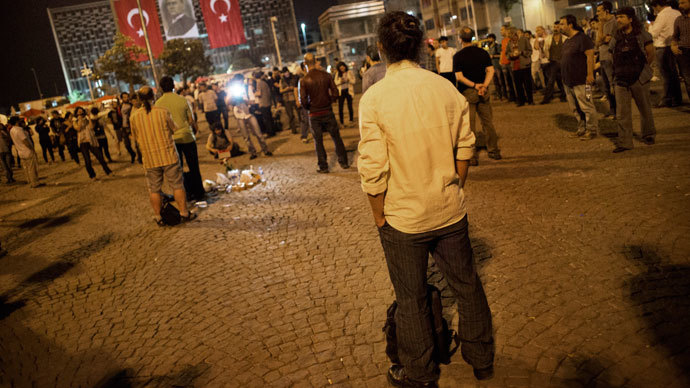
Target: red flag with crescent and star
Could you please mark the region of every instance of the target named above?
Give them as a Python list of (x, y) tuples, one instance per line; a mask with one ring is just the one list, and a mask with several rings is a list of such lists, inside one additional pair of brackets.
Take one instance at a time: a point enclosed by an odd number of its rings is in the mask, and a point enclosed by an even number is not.
[[(136, 0), (115, 0), (113, 3), (117, 17), (120, 32), (133, 40), (135, 45), (146, 48), (146, 44), (140, 15)], [(163, 50), (163, 43), (155, 0), (141, 0), (141, 5), (144, 22), (153, 56), (157, 58)], [(148, 56), (142, 55), (137, 61), (143, 61), (148, 60)]]
[(206, 27), (211, 48), (218, 48), (245, 43), (246, 39), (242, 20), (238, 0), (200, 0), (200, 4)]

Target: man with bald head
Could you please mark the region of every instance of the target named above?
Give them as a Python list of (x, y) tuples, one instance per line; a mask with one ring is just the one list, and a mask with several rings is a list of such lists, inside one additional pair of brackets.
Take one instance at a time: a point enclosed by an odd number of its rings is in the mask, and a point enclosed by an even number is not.
[(338, 125), (331, 106), (338, 98), (338, 90), (330, 74), (318, 68), (315, 58), (312, 53), (307, 53), (304, 57), (304, 63), (307, 69), (307, 73), (300, 81), (298, 87), (301, 106), (307, 109), (313, 133), (318, 163), (318, 173), (329, 173), (326, 151), (323, 144), (323, 133), (328, 132), (333, 140), (340, 166), (344, 169), (349, 168), (346, 150), (340, 135)]

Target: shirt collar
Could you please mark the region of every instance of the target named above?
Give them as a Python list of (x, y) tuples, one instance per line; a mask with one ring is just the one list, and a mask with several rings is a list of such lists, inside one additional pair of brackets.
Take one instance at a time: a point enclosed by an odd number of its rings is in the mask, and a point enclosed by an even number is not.
[(390, 64), (387, 65), (387, 73), (393, 73), (402, 70), (410, 68), (419, 68), (419, 65), (411, 61), (407, 60), (403, 60), (398, 62)]

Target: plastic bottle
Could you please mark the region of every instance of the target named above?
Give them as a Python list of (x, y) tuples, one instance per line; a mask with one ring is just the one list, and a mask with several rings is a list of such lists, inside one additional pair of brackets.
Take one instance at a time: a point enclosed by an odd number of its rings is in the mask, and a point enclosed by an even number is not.
[(264, 176), (264, 172), (262, 167), (260, 166), (259, 165), (258, 172), (260, 176), (260, 182), (265, 182)]
[(592, 89), (591, 85), (587, 84), (585, 86), (585, 96), (588, 101), (591, 101), (592, 99)]

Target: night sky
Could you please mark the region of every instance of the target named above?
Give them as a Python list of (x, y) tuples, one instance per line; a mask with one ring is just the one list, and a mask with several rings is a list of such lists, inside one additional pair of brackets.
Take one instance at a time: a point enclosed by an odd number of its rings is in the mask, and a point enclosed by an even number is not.
[[(2, 0), (3, 12), (0, 12), (0, 30), (3, 38), (2, 49), (4, 56), (0, 73), (0, 80), (2, 87), (0, 95), (0, 113), (9, 110), (9, 106), (25, 101), (39, 99), (39, 94), (31, 70), (32, 66), (35, 70), (44, 97), (49, 97), (66, 94), (67, 90), (61, 68), (46, 9), (50, 7), (57, 7), (91, 2), (94, 0)], [(293, 0), (297, 24), (304, 22), (308, 25), (318, 25), (317, 17), (329, 7), (337, 3), (335, 0)]]

